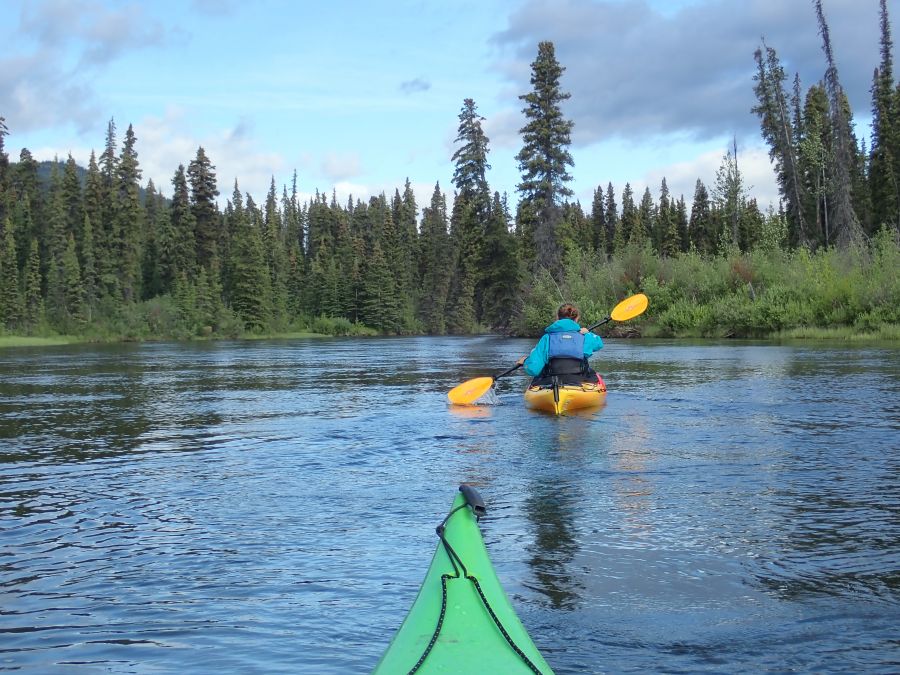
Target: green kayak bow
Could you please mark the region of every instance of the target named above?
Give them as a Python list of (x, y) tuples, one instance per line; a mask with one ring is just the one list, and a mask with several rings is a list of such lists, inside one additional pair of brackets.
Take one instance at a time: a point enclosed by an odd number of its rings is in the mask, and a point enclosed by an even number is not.
[(417, 597), (404, 621), (375, 669), (376, 675), (412, 673), (476, 673), (513, 675), (518, 673), (552, 675), (552, 671), (537, 649), (515, 613), (493, 569), (477, 523), (477, 518), (485, 513), (484, 502), (472, 486), (462, 485), (448, 515), (437, 529), (440, 540)]

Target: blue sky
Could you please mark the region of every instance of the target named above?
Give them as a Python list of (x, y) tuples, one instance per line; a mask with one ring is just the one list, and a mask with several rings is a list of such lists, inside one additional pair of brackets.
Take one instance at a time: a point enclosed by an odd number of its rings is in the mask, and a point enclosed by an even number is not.
[[(529, 92), (530, 67), (540, 40), (552, 40), (565, 71), (561, 86), (572, 95), (563, 110), (573, 122), (574, 194), (588, 209), (594, 187), (612, 182), (618, 196), (628, 181), (639, 195), (647, 185), (656, 196), (664, 175), (672, 192), (690, 199), (698, 177), (709, 186), (733, 135), (737, 137), (740, 164), (751, 193), (766, 204), (778, 198), (756, 117), (751, 114), (753, 54), (762, 37), (777, 50), (790, 76), (798, 72), (805, 88), (823, 76), (824, 64), (811, 0), (667, 0), (490, 0), (454, 2), (298, 2), (211, 0), (140, 2), (105, 0), (0, 0), (2, 45), (0, 49), (0, 111), (10, 130), (6, 148), (14, 161), (24, 145), (40, 160), (71, 154), (85, 165), (91, 149), (102, 150), (107, 120), (114, 117), (121, 138), (129, 122), (135, 127), (142, 170), (167, 195), (178, 163), (188, 164), (201, 144), (216, 166), (220, 192), (230, 197), (236, 177), (242, 190), (261, 200), (273, 176), (280, 192), (296, 168), (301, 193), (336, 190), (341, 201), (401, 189), (407, 176), (414, 185), (420, 206), (425, 206), (436, 181), (450, 194), (455, 134), (463, 98), (475, 99), (490, 141), (490, 186), (515, 198), (522, 119), (519, 95)], [(871, 75), (878, 62), (878, 0), (823, 0), (842, 82), (852, 101), (859, 135), (868, 135)], [(888, 0), (892, 16), (900, 11), (900, 0)]]

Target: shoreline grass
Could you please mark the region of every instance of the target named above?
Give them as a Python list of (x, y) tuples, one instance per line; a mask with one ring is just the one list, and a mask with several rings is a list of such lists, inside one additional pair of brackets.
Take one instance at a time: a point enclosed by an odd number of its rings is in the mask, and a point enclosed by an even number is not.
[(87, 343), (93, 341), (85, 336), (76, 336), (68, 335), (44, 337), (6, 335), (0, 337), (0, 348), (9, 347), (31, 347), (56, 346), (72, 344)]
[[(883, 324), (874, 331), (861, 332), (853, 327), (843, 326), (830, 328), (810, 327), (797, 327), (787, 330), (779, 331), (752, 339), (774, 342), (795, 340), (865, 342), (893, 342), (900, 341), (900, 324)], [(166, 341), (165, 337), (154, 337), (137, 340), (133, 338), (109, 338), (99, 339), (95, 336), (87, 335), (63, 335), (43, 337), (29, 336), (5, 335), (0, 337), (0, 348), (64, 346), (75, 344), (112, 344), (116, 343)], [(290, 331), (284, 332), (257, 334), (246, 334), (234, 337), (226, 336), (209, 336), (193, 338), (189, 341), (245, 340), (250, 341), (330, 338), (336, 336), (308, 331)], [(720, 341), (728, 338), (725, 336), (712, 336), (692, 335), (689, 330), (676, 336), (661, 334), (650, 324), (642, 336), (634, 336), (651, 340), (656, 339), (702, 341)], [(625, 339), (633, 336), (609, 336)]]

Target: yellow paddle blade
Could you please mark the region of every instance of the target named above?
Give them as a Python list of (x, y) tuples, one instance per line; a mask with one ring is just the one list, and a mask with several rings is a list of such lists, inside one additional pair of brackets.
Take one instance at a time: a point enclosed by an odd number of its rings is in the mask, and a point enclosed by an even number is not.
[(641, 314), (647, 309), (649, 302), (648, 298), (645, 294), (641, 293), (625, 299), (618, 304), (611, 312), (611, 318), (616, 321), (625, 321), (633, 318)]
[(478, 399), (490, 389), (494, 381), (494, 377), (481, 377), (469, 380), (453, 388), (448, 394), (448, 398), (451, 404), (464, 405), (472, 403)]

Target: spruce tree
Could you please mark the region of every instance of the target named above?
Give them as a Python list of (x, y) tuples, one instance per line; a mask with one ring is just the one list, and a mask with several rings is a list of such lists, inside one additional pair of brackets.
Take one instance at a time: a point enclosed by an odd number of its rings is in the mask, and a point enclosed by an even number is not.
[[(780, 192), (787, 205), (788, 213), (799, 239), (804, 242), (808, 239), (807, 226), (804, 216), (803, 204), (805, 199), (801, 168), (798, 163), (798, 152), (799, 136), (796, 127), (796, 113), (792, 124), (791, 111), (784, 89), (786, 76), (774, 49), (763, 44), (765, 56), (762, 49), (757, 49), (754, 55), (758, 69), (755, 79), (754, 91), (760, 103), (752, 109), (760, 117), (762, 134), (770, 148), (769, 154), (774, 164)], [(795, 111), (798, 105), (795, 101)]]
[(665, 178), (662, 178), (657, 216), (654, 230), (656, 234), (656, 246), (660, 255), (664, 257), (672, 257), (680, 251), (680, 244), (677, 227), (677, 217)]
[(453, 180), (457, 192), (451, 224), (451, 230), (456, 256), (456, 267), (453, 283), (454, 293), (450, 303), (455, 307), (452, 331), (457, 332), (469, 332), (476, 322), (479, 302), (484, 290), (482, 275), (485, 265), (491, 263), (485, 259), (482, 251), (484, 234), (490, 214), (490, 193), (485, 173), (491, 167), (487, 162), (489, 140), (482, 129), (481, 122), (485, 119), (477, 113), (477, 108), (473, 100), (466, 98), (459, 116), (458, 134), (455, 142), (459, 145), (451, 158), (455, 165)]
[(490, 266), (486, 267), (483, 279), (484, 289), (482, 300), (483, 311), (482, 321), (495, 330), (507, 333), (521, 308), (521, 296), (522, 272), (515, 239), (509, 230), (511, 218), (505, 196), (501, 199), (499, 193), (494, 192), (490, 216), (485, 234), (484, 249), (485, 257), (491, 260)]
[(827, 95), (823, 86), (817, 85), (810, 88), (806, 96), (803, 115), (803, 125), (804, 131), (798, 152), (798, 162), (805, 180), (804, 195), (805, 221), (811, 224), (805, 237), (798, 233), (789, 218), (789, 241), (792, 246), (803, 245), (813, 247), (828, 244), (832, 239), (832, 229), (829, 219), (829, 204), (833, 195), (831, 168), (828, 149), (832, 142), (831, 128), (828, 122), (829, 114), (829, 105)]
[(638, 211), (634, 201), (634, 194), (629, 182), (625, 184), (622, 196), (621, 233), (621, 247), (617, 251), (623, 250), (625, 245), (630, 241), (633, 231), (640, 226)]
[(24, 296), (23, 323), (29, 333), (43, 321), (44, 306), (41, 289), (41, 279), (38, 241), (32, 238), (29, 245), (29, 251), (24, 276)]
[(243, 322), (247, 329), (258, 332), (266, 328), (269, 324), (271, 313), (271, 281), (263, 249), (261, 218), (251, 200), (248, 196), (246, 211), (240, 203), (234, 205), (235, 211), (235, 220), (231, 267), (231, 305)]
[(8, 134), (8, 128), (5, 122), (5, 118), (0, 115), (0, 222), (9, 215), (12, 205), (7, 203), (10, 193), (11, 187), (9, 158), (5, 150), (5, 138)]
[(11, 219), (7, 215), (3, 221), (2, 239), (0, 239), (0, 325), (12, 330), (18, 327), (22, 319), (22, 300), (19, 290), (19, 274), (15, 241)]
[[(109, 265), (108, 252), (104, 245), (102, 225), (105, 210), (103, 178), (94, 151), (91, 151), (86, 177), (82, 201), (84, 217), (90, 220), (94, 261), (93, 282), (94, 296), (99, 297), (102, 287), (101, 276), (104, 270)], [(82, 241), (82, 254), (84, 245)]]
[(287, 259), (284, 244), (282, 217), (278, 207), (274, 177), (272, 176), (265, 206), (264, 235), (263, 241), (267, 259), (267, 265), (269, 269), (272, 292), (272, 306), (273, 318), (279, 326), (283, 326), (287, 320), (288, 311), (287, 270)]
[(85, 294), (80, 271), (80, 265), (78, 260), (74, 235), (70, 233), (68, 237), (66, 249), (61, 262), (62, 274), (64, 282), (64, 304), (62, 314), (65, 318), (64, 323), (67, 329), (80, 328), (86, 320), (84, 304)]
[(477, 271), (476, 258), (478, 251), (473, 241), (467, 238), (467, 233), (474, 232), (471, 224), (475, 219), (475, 207), (473, 203), (457, 197), (455, 201), (451, 218), (451, 241), (455, 256), (449, 294), (447, 326), (448, 332), (455, 334), (467, 334), (473, 332), (476, 324), (475, 305), (475, 276)]
[(606, 236), (608, 244), (607, 248), (607, 252), (611, 254), (620, 250), (624, 242), (621, 235), (621, 226), (615, 196), (613, 185), (609, 182), (607, 188), (605, 207), (606, 211), (605, 219), (607, 230)]
[(528, 123), (520, 130), (524, 145), (516, 157), (523, 178), (517, 188), (523, 199), (520, 211), (529, 216), (525, 234), (533, 241), (536, 265), (547, 269), (558, 279), (562, 271), (559, 245), (556, 231), (562, 219), (560, 207), (561, 201), (573, 193), (566, 185), (571, 179), (567, 167), (574, 165), (568, 149), (573, 122), (564, 118), (560, 105), (571, 96), (560, 89), (560, 79), (565, 69), (557, 62), (553, 42), (539, 42), (537, 59), (531, 64), (532, 72), (531, 79), (532, 91), (519, 97), (527, 104), (523, 111)]
[(894, 173), (895, 159), (893, 155), (893, 138), (897, 133), (897, 125), (900, 120), (900, 113), (894, 105), (894, 93), (892, 41), (886, 0), (880, 0), (880, 21), (881, 35), (880, 39), (881, 57), (880, 65), (875, 71), (872, 89), (872, 127), (870, 157), (869, 182), (872, 208), (872, 219), (876, 230), (883, 224), (897, 224), (900, 220), (900, 187), (898, 187), (898, 176)]
[(139, 184), (141, 176), (136, 149), (136, 138), (132, 125), (129, 124), (118, 163), (117, 174), (117, 194), (114, 249), (117, 259), (119, 290), (126, 303), (140, 299), (141, 267), (141, 250), (143, 245), (144, 215), (140, 201)]
[(364, 263), (361, 282), (361, 299), (359, 317), (363, 324), (388, 332), (396, 332), (399, 328), (399, 309), (396, 296), (396, 288), (388, 264), (381, 247), (380, 242), (375, 241), (373, 247)]
[(859, 219), (852, 204), (852, 174), (856, 159), (857, 149), (851, 137), (852, 130), (844, 102), (844, 96), (831, 46), (829, 29), (824, 16), (821, 0), (815, 0), (815, 7), (827, 65), (824, 80), (831, 110), (830, 121), (833, 139), (830, 156), (834, 171), (833, 175), (834, 197), (830, 205), (835, 242), (844, 249), (859, 243), (864, 238)]
[(593, 196), (590, 221), (591, 223), (591, 247), (594, 251), (605, 255), (608, 248), (606, 214), (604, 199), (605, 198), (602, 186), (598, 186), (594, 191)]
[(419, 316), (427, 333), (440, 335), (446, 333), (446, 310), (449, 276), (447, 261), (450, 247), (446, 209), (446, 199), (436, 183), (430, 204), (423, 211), (421, 238), (421, 256), (422, 302), (419, 308)]
[(69, 154), (64, 168), (62, 182), (63, 199), (65, 207), (66, 217), (65, 230), (66, 234), (72, 233), (75, 237), (77, 246), (80, 248), (82, 236), (81, 229), (83, 222), (82, 189), (77, 170), (77, 165), (73, 157)]
[(118, 239), (116, 211), (118, 204), (117, 182), (118, 168), (116, 129), (114, 119), (110, 119), (108, 123), (104, 150), (99, 157), (100, 185), (102, 193), (100, 200), (101, 213), (99, 221), (93, 221), (98, 272), (103, 286), (102, 291), (105, 296), (119, 297), (118, 276), (119, 269), (117, 245)]
[(190, 202), (190, 195), (184, 165), (179, 165), (172, 180), (173, 194), (168, 222), (164, 221), (165, 229), (160, 235), (159, 248), (159, 271), (163, 292), (171, 291), (179, 274), (183, 271), (189, 279), (194, 277), (198, 266), (196, 248), (196, 222)]
[(99, 280), (97, 276), (97, 268), (94, 250), (94, 243), (93, 226), (89, 215), (85, 213), (82, 231), (81, 275), (84, 289), (85, 313), (85, 319), (90, 322), (96, 305), (99, 285)]
[(197, 151), (195, 159), (190, 162), (187, 171), (191, 192), (191, 207), (195, 223), (194, 228), (196, 239), (196, 260), (198, 265), (209, 267), (216, 254), (220, 235), (218, 217), (218, 210), (214, 199), (220, 194), (217, 188), (215, 169), (202, 146)]
[(717, 233), (715, 232), (712, 218), (710, 196), (704, 183), (698, 178), (696, 182), (688, 229), (690, 245), (702, 254), (711, 254), (716, 251), (717, 239)]
[(679, 252), (687, 252), (690, 247), (690, 243), (688, 229), (688, 217), (686, 205), (683, 194), (681, 195), (676, 203), (675, 212), (675, 221), (676, 237), (678, 245)]
[(32, 216), (31, 201), (27, 194), (16, 197), (12, 213), (13, 229), (16, 240), (17, 258), (20, 269), (24, 269), (28, 259), (31, 241), (37, 239), (39, 233)]
[(648, 187), (646, 187), (637, 211), (637, 217), (635, 225), (631, 228), (631, 232), (629, 238), (629, 243), (640, 247), (651, 243), (651, 233), (655, 230), (657, 217), (655, 203)]
[(740, 224), (746, 204), (746, 195), (742, 177), (738, 167), (736, 150), (735, 146), (735, 153), (728, 149), (717, 172), (716, 183), (713, 193), (713, 198), (717, 208), (720, 212), (727, 232), (720, 232), (719, 236), (724, 237), (736, 248), (740, 247), (741, 241)]

